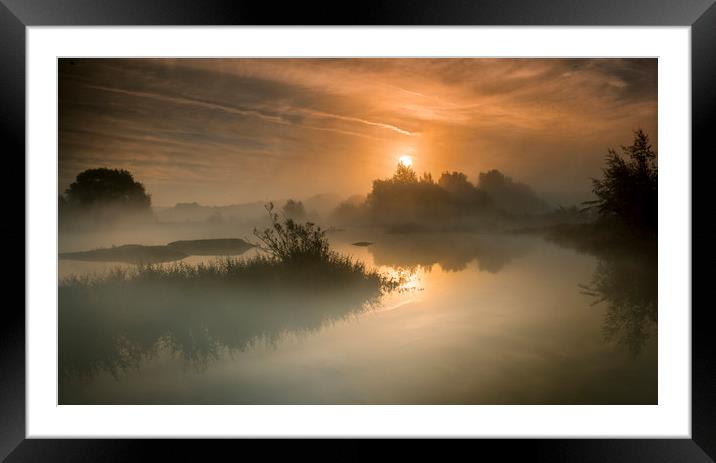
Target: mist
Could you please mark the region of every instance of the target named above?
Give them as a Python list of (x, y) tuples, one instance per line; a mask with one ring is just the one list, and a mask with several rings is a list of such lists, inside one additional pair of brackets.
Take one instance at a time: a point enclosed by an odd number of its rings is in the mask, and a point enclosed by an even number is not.
[(63, 59), (59, 60), (58, 287), (58, 387), (60, 404), (656, 404), (658, 400), (658, 147), (656, 59)]
[(625, 143), (633, 130), (642, 127), (657, 142), (656, 59), (397, 59), (297, 60), (275, 59), (61, 59), (59, 63), (59, 191), (64, 191), (78, 173), (95, 166), (129, 169), (152, 193), (154, 206), (171, 207), (180, 202), (219, 206), (295, 198), (304, 199), (317, 194), (367, 194), (372, 180), (389, 175), (401, 155), (412, 155), (417, 170), (436, 174), (457, 169), (475, 179), (479, 173), (495, 168), (529, 185), (552, 202), (567, 205), (589, 198), (588, 179), (599, 175), (605, 149)]

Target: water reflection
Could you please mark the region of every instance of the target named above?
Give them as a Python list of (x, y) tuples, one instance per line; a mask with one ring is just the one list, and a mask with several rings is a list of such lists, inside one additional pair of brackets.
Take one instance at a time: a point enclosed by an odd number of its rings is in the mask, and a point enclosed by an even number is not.
[(656, 253), (647, 250), (626, 254), (605, 255), (600, 257), (590, 284), (580, 285), (583, 293), (593, 298), (592, 305), (606, 304), (603, 326), (603, 333), (606, 341), (614, 340), (625, 347), (634, 355), (639, 354), (648, 339), (657, 333), (657, 322), (658, 269)]
[(471, 261), (476, 261), (479, 270), (491, 273), (498, 273), (510, 262), (527, 254), (533, 244), (533, 240), (525, 240), (518, 237), (481, 235), (469, 233), (424, 233), (422, 234), (386, 234), (368, 248), (376, 264), (406, 268), (421, 268), (428, 272), (436, 262), (444, 270), (450, 272), (463, 272)]
[(140, 367), (141, 362), (167, 350), (201, 369), (224, 352), (242, 351), (257, 343), (274, 343), (287, 333), (301, 334), (316, 331), (326, 324), (358, 314), (377, 304), (380, 296), (373, 286), (356, 284), (328, 290), (315, 291), (296, 289), (279, 292), (256, 288), (237, 288), (207, 284), (178, 287), (175, 283), (152, 282), (127, 288), (127, 283), (116, 282), (97, 289), (90, 286), (77, 287), (59, 286), (59, 368), (61, 377), (91, 377), (103, 370), (116, 375)]
[[(651, 322), (645, 309), (656, 294), (647, 286), (657, 267), (630, 254), (603, 256), (581, 253), (531, 237), (495, 237), (454, 234), (386, 236), (358, 230), (349, 236), (335, 236), (335, 248), (385, 273), (406, 275), (403, 287), (415, 289), (381, 296), (364, 289), (337, 287), (333, 293), (293, 290), (278, 294), (249, 286), (241, 289), (149, 286), (131, 293), (119, 285), (94, 296), (60, 289), (59, 401), (63, 404), (180, 404), (626, 404), (657, 403), (657, 353), (654, 335), (642, 336)], [(639, 339), (640, 355), (634, 356), (615, 342), (603, 342), (609, 326), (615, 327), (612, 339)], [(591, 296), (583, 296), (576, 286), (582, 281)], [(373, 241), (371, 247), (352, 246), (359, 241)], [(468, 261), (463, 271), (450, 263)], [(604, 300), (590, 310), (589, 303)], [(433, 265), (428, 273), (418, 268)]]

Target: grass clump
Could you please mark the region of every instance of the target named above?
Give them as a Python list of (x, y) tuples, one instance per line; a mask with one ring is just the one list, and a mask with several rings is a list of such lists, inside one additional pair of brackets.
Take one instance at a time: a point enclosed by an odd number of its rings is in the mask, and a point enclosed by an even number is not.
[(118, 372), (139, 367), (142, 361), (165, 348), (194, 364), (206, 363), (224, 351), (244, 350), (260, 340), (272, 342), (289, 333), (303, 333), (321, 329), (325, 324), (361, 313), (379, 302), (382, 295), (399, 287), (400, 281), (366, 268), (364, 264), (331, 250), (323, 230), (311, 223), (298, 223), (290, 219), (280, 220), (270, 206), (271, 228), (255, 233), (263, 253), (248, 259), (229, 257), (195, 265), (183, 263), (141, 265), (133, 268), (116, 268), (100, 276), (69, 277), (59, 284), (59, 368), (63, 378), (91, 376), (101, 371)]
[(400, 282), (369, 269), (361, 262), (331, 250), (325, 231), (311, 222), (300, 223), (288, 218), (282, 218), (273, 211), (273, 203), (266, 206), (271, 220), (270, 227), (260, 231), (255, 228), (254, 233), (259, 242), (254, 244), (263, 254), (244, 259), (232, 257), (219, 258), (211, 262), (192, 265), (181, 262), (139, 265), (134, 268), (116, 268), (99, 277), (70, 277), (61, 282), (60, 287), (94, 287), (109, 285), (167, 284), (171, 285), (211, 287), (221, 285), (236, 287), (265, 288), (272, 287), (276, 289), (332, 290), (348, 291), (357, 289), (371, 290), (378, 295), (399, 287)]

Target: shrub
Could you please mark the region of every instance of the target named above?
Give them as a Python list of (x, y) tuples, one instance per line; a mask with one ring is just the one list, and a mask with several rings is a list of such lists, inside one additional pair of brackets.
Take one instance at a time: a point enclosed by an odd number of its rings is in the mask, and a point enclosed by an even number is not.
[(621, 157), (614, 149), (609, 149), (601, 179), (593, 179), (593, 192), (598, 199), (584, 203), (598, 211), (603, 220), (613, 218), (638, 230), (655, 232), (657, 227), (658, 203), (658, 172), (656, 162), (656, 154), (649, 142), (648, 136), (640, 129), (634, 132), (634, 139), (632, 145), (621, 147), (622, 153)]
[(280, 218), (279, 214), (275, 213), (273, 203), (269, 203), (266, 208), (271, 221), (271, 226), (261, 231), (254, 229), (254, 234), (259, 241), (256, 246), (280, 262), (289, 264), (328, 261), (331, 256), (328, 240), (325, 235), (325, 231), (315, 224), (310, 222), (302, 223), (297, 222), (292, 218)]

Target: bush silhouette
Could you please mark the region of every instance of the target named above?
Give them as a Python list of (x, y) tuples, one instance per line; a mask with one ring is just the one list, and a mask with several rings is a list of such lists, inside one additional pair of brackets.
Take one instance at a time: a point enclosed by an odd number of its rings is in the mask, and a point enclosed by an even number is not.
[(268, 203), (267, 208), (271, 222), (271, 226), (263, 231), (254, 230), (254, 234), (259, 241), (258, 247), (269, 254), (273, 258), (283, 263), (299, 263), (328, 261), (331, 256), (328, 240), (325, 236), (325, 231), (318, 226), (310, 222), (300, 223), (291, 218), (280, 219), (279, 215), (273, 211), (274, 207), (273, 203)]
[(585, 202), (591, 208), (596, 208), (602, 220), (616, 219), (634, 229), (647, 232), (655, 232), (657, 227), (658, 201), (657, 189), (658, 175), (656, 160), (656, 154), (649, 142), (648, 136), (640, 129), (634, 132), (634, 139), (631, 146), (621, 146), (621, 157), (614, 149), (610, 149), (606, 158), (606, 166), (602, 169), (603, 175), (601, 179), (592, 179), (593, 185), (593, 193), (597, 196), (596, 200)]
[(399, 164), (393, 176), (385, 180), (374, 180), (372, 190), (366, 198), (366, 204), (370, 220), (375, 224), (384, 225), (391, 225), (414, 222), (433, 221), (451, 217), (458, 212), (450, 194), (433, 181), (431, 176), (424, 174), (420, 180), (410, 167)]
[(58, 210), (60, 225), (64, 227), (71, 226), (95, 226), (103, 224), (111, 224), (119, 220), (144, 221), (152, 216), (151, 198), (141, 183), (136, 181), (128, 171), (118, 169), (98, 168), (83, 171), (58, 199)]
[(69, 206), (78, 207), (87, 207), (98, 205), (122, 206), (134, 209), (149, 209), (151, 204), (151, 198), (146, 192), (144, 186), (140, 183), (135, 181), (132, 175), (126, 170), (102, 168), (85, 170), (78, 175), (76, 179), (65, 192), (65, 198)]
[(550, 210), (549, 205), (539, 198), (531, 188), (525, 184), (514, 181), (497, 170), (480, 173), (478, 186), (470, 182), (466, 174), (458, 171), (443, 172), (436, 183), (430, 173), (424, 173), (420, 176), (409, 166), (399, 164), (391, 178), (374, 180), (371, 191), (364, 200), (354, 198), (341, 204), (334, 210), (333, 218), (341, 223), (358, 225), (365, 224), (387, 227), (391, 230), (460, 229), (490, 229), (500, 220), (512, 220), (517, 217), (544, 214)]
[(455, 172), (444, 172), (438, 181), (438, 185), (453, 195), (454, 198), (461, 203), (469, 203), (475, 206), (482, 207), (486, 207), (492, 204), (492, 199), (488, 193), (481, 189), (477, 188), (467, 179), (467, 175), (461, 172), (453, 171)]

